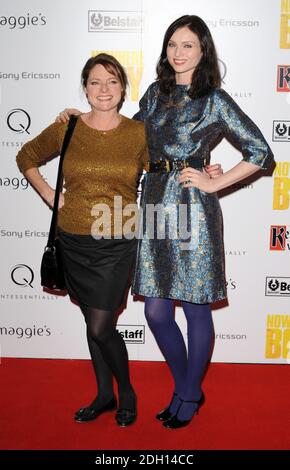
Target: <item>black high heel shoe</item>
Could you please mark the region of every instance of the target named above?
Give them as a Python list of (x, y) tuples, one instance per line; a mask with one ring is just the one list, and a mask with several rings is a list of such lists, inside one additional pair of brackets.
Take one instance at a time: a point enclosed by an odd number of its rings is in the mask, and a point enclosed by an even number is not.
[(170, 407), (175, 397), (177, 397), (177, 393), (174, 392), (170, 403), (167, 407), (160, 412), (156, 414), (156, 419), (162, 422), (166, 421), (174, 416), (172, 414), (169, 410), (170, 410)]
[[(203, 393), (202, 393), (201, 397), (198, 401), (192, 400), (193, 401), (179, 399), (181, 402), (179, 407), (175, 415), (171, 418), (163, 423), (163, 426), (169, 429), (176, 429), (187, 426), (191, 421), (193, 417), (199, 413), (199, 408), (203, 405), (205, 401), (205, 397)], [(193, 414), (192, 418), (188, 420), (179, 420), (177, 417), (179, 411), (183, 403), (193, 403), (197, 405), (197, 407)]]
[(116, 409), (117, 407), (117, 401), (115, 397), (113, 397), (108, 403), (101, 407), (97, 409), (91, 406), (87, 407), (81, 408), (76, 412), (74, 419), (77, 422), (88, 422), (94, 420), (100, 415), (105, 412), (112, 411)]

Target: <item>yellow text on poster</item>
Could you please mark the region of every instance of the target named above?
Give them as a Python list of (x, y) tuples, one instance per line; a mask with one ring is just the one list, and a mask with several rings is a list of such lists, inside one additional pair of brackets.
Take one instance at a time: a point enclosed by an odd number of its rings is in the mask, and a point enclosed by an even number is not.
[(140, 84), (143, 72), (143, 52), (140, 50), (127, 51), (121, 50), (122, 51), (114, 50), (95, 50), (91, 52), (93, 57), (94, 56), (100, 53), (106, 53), (111, 55), (115, 57), (121, 64), (125, 68), (128, 75), (129, 80), (130, 84), (130, 96), (131, 101), (139, 101), (139, 84)]

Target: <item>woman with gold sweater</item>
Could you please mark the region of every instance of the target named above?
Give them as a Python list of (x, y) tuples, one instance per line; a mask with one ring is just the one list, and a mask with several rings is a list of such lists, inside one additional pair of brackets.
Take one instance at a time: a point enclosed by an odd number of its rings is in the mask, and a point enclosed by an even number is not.
[[(66, 284), (70, 296), (77, 300), (86, 321), (88, 344), (97, 380), (98, 394), (90, 405), (77, 411), (74, 419), (79, 422), (95, 420), (102, 412), (117, 409), (117, 402), (113, 389), (113, 375), (118, 383), (118, 409), (116, 415), (117, 424), (121, 426), (132, 424), (136, 418), (136, 396), (129, 377), (128, 356), (124, 341), (116, 329), (116, 310), (122, 305), (136, 250), (136, 239), (121, 230), (127, 223), (122, 210), (129, 204), (136, 204), (138, 182), (148, 156), (143, 123), (129, 119), (119, 113), (125, 97), (128, 80), (124, 69), (114, 57), (106, 54), (100, 54), (87, 61), (82, 72), (82, 84), (92, 111), (79, 116), (72, 138), (64, 159), (63, 170), (66, 192), (60, 195), (58, 230), (65, 272)], [(34, 139), (24, 145), (17, 156), (18, 166), (42, 198), (52, 207), (55, 192), (42, 177), (38, 168), (60, 152), (67, 124), (55, 122)], [(109, 216), (101, 228), (101, 237), (94, 234), (96, 205), (108, 207)], [(117, 211), (113, 209), (116, 196), (118, 198)]]

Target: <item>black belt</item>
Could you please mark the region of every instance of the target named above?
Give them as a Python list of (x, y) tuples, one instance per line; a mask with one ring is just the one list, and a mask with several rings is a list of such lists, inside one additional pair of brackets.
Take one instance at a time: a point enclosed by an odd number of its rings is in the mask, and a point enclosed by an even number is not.
[(165, 159), (159, 160), (155, 162), (149, 162), (149, 172), (170, 172), (176, 170), (181, 170), (187, 167), (191, 167), (197, 169), (201, 169), (205, 167), (206, 163), (206, 159), (198, 157), (193, 157), (183, 160), (171, 160)]

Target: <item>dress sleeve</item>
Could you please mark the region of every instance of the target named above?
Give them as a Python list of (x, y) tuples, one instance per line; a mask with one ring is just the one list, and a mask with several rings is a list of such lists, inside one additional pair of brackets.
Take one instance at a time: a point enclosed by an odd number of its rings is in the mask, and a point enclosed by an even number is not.
[(154, 81), (148, 88), (143, 96), (139, 102), (139, 110), (133, 117), (134, 120), (145, 121), (148, 115), (152, 110), (155, 102), (156, 102), (157, 93), (157, 89), (158, 83)]
[(215, 103), (223, 128), (223, 135), (243, 154), (243, 160), (261, 167), (261, 169), (268, 169), (274, 160), (274, 156), (269, 146), (258, 127), (256, 125), (240, 108), (234, 100), (223, 90), (220, 89), (215, 91)]
[(58, 123), (54, 123), (45, 129), (35, 138), (25, 144), (17, 154), (16, 159), (19, 170), (23, 173), (31, 168), (42, 166), (48, 161), (60, 153), (62, 142), (65, 132), (66, 125)]

